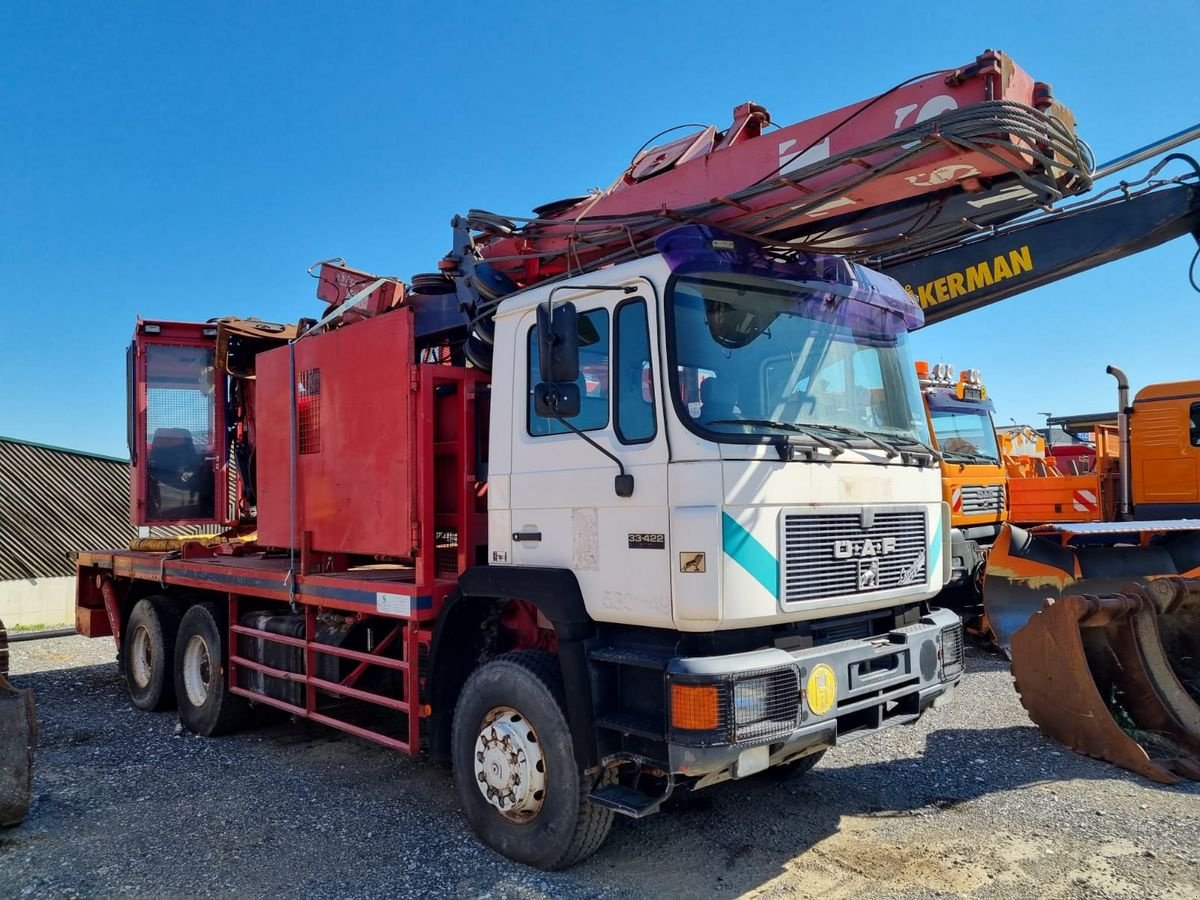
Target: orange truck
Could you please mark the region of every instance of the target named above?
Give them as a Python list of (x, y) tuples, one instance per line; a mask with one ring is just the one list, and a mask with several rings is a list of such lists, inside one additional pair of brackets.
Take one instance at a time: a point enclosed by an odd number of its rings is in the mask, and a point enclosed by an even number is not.
[[(1008, 478), (1009, 520), (1016, 525), (1186, 519), (1200, 516), (1200, 379), (1147, 385), (1122, 407), (1127, 434), (1122, 440), (1122, 410), (1099, 414), (1050, 417), (1047, 424), (1072, 434), (1085, 435), (1090, 448), (1081, 467), (1074, 458), (1055, 453), (1042, 436), (1027, 427), (1000, 432), (1000, 447)], [(1117, 376), (1123, 396), (1129, 389), (1123, 372), (1110, 365), (1109, 373)]]
[(982, 593), (982, 582), (987, 548), (993, 543), (1007, 517), (1006, 474), (992, 417), (993, 407), (978, 369), (955, 371), (950, 364), (918, 361), (916, 366), (933, 446), (939, 451), (944, 502), (950, 507), (952, 574), (949, 588), (977, 603)]

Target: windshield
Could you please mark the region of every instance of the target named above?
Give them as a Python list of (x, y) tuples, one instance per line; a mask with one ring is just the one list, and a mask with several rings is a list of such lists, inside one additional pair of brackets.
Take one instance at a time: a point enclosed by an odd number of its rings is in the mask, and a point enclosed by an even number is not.
[(878, 305), (813, 289), (813, 284), (732, 272), (702, 272), (681, 275), (674, 280), (669, 296), (677, 398), (681, 412), (697, 428), (717, 440), (739, 442), (802, 432), (871, 447), (870, 435), (902, 442), (929, 441), (919, 389), (907, 344), (907, 326), (902, 315)]
[(947, 459), (962, 461), (966, 460), (999, 462), (999, 453), (996, 436), (989, 412), (986, 408), (979, 407), (971, 410), (950, 410), (931, 407), (930, 416), (939, 449)]

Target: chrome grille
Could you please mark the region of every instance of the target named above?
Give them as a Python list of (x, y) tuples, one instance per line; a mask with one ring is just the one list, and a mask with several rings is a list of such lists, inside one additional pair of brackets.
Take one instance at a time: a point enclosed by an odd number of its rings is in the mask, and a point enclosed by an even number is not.
[(865, 516), (869, 526), (864, 528), (864, 513), (857, 510), (840, 514), (784, 512), (781, 531), (781, 600), (785, 603), (852, 595), (865, 595), (909, 585), (922, 585), (927, 577), (927, 539), (925, 514), (922, 509), (900, 511), (867, 510)]
[(1002, 485), (962, 485), (962, 515), (977, 515), (1002, 512), (1004, 508), (1004, 491)]

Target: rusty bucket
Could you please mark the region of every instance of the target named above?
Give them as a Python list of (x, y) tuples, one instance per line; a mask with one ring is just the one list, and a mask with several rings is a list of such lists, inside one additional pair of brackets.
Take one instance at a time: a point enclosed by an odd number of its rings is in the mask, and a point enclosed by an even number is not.
[(34, 700), (32, 691), (14, 688), (7, 679), (8, 661), (7, 635), (0, 622), (0, 721), (0, 827), (16, 825), (23, 820), (28, 810), (31, 798), (33, 757), (36, 740), (36, 724)]
[[(1182, 777), (1200, 779), (1200, 583), (1200, 579), (1172, 576), (1180, 567), (1181, 556), (1160, 545), (1075, 549), (1012, 527), (1005, 530), (989, 555), (985, 599), (989, 625), (1011, 659), (1014, 682), (1030, 718), (1046, 735), (1079, 752), (1111, 762), (1162, 783), (1175, 783)], [(1192, 547), (1189, 537), (1181, 546)]]

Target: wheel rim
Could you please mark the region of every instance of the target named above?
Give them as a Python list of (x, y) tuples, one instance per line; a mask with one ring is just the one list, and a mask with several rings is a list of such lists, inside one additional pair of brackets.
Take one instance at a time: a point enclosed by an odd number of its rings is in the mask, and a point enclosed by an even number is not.
[(518, 711), (509, 707), (496, 707), (483, 718), (474, 749), (474, 773), (477, 786), (487, 802), (508, 820), (519, 823), (529, 822), (539, 814), (545, 801), (546, 764), (540, 741), (530, 722)]
[(208, 699), (212, 673), (210, 652), (207, 644), (202, 636), (194, 635), (189, 640), (185, 649), (183, 669), (185, 692), (191, 705), (198, 708), (203, 706)]
[(144, 625), (138, 625), (132, 636), (130, 655), (130, 675), (136, 687), (143, 690), (149, 686), (154, 663), (154, 649), (148, 628)]

